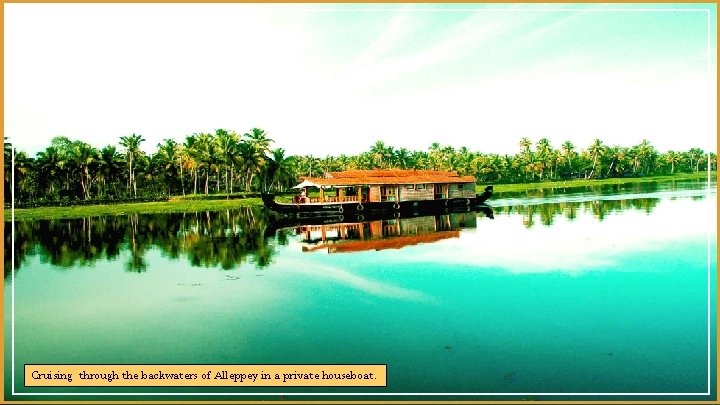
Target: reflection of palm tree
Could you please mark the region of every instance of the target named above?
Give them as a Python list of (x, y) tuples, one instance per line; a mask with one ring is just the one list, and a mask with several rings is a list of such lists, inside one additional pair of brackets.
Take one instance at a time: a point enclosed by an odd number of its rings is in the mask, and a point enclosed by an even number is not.
[(130, 272), (141, 273), (147, 271), (147, 264), (142, 253), (136, 252), (131, 252), (131, 256), (129, 261), (125, 265), (125, 269)]
[(533, 215), (534, 217), (535, 206), (531, 205), (525, 207), (525, 212), (523, 218), (523, 223), (525, 227), (529, 229), (530, 227), (531, 229), (534, 224), (534, 220)]
[(266, 268), (272, 263), (272, 259), (275, 252), (272, 245), (265, 244), (261, 244), (258, 249), (255, 255), (255, 262), (257, 267), (262, 268)]
[(556, 213), (555, 209), (557, 205), (555, 204), (543, 204), (539, 206), (539, 211), (541, 222), (544, 226), (551, 226), (554, 221), (554, 216)]
[(566, 214), (566, 218), (570, 221), (576, 220), (577, 216), (577, 211), (579, 207), (579, 203), (572, 202), (568, 202), (563, 209), (563, 210)]
[(140, 273), (146, 271), (147, 265), (144, 259), (144, 246), (137, 240), (138, 236), (138, 227), (139, 223), (138, 214), (127, 215), (130, 225), (129, 229), (130, 233), (130, 242), (129, 246), (131, 255), (130, 260), (126, 263), (125, 267), (127, 271), (136, 272)]

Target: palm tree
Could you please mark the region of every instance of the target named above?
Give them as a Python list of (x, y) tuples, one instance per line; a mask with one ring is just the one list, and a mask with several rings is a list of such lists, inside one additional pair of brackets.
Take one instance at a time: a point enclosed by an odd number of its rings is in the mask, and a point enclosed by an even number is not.
[(5, 164), (5, 173), (6, 191), (8, 191), (7, 197), (10, 197), (10, 184), (12, 181), (12, 176), (14, 171), (14, 196), (16, 201), (22, 201), (30, 198), (32, 191), (27, 185), (27, 179), (32, 173), (34, 162), (24, 151), (16, 151), (14, 158), (14, 167), (12, 157), (12, 146), (5, 143), (5, 153), (6, 157)]
[(269, 145), (274, 141), (267, 137), (267, 133), (263, 130), (258, 128), (252, 128), (250, 132), (244, 134), (250, 144), (254, 146), (257, 150), (264, 154), (269, 150)]
[(191, 171), (194, 179), (193, 194), (197, 194), (198, 182), (198, 173), (200, 165), (199, 154), (196, 147), (199, 141), (199, 135), (197, 134), (187, 135), (183, 147), (183, 154), (182, 158), (184, 163), (183, 167)]
[(679, 163), (680, 161), (680, 154), (677, 153), (672, 150), (670, 150), (666, 153), (665, 158), (666, 162), (670, 164), (671, 166), (671, 174), (674, 173), (675, 168), (675, 164)]
[[(544, 177), (544, 169), (547, 167), (552, 167), (553, 163), (552, 148), (550, 142), (547, 138), (541, 138), (536, 145), (536, 155), (542, 167), (540, 173), (541, 181)], [(549, 177), (552, 177), (552, 173), (551, 173)]]
[(62, 172), (67, 162), (56, 146), (49, 146), (43, 151), (39, 152), (36, 156), (36, 166), (35, 166), (40, 184), (46, 188), (50, 196), (54, 198), (56, 190), (55, 187), (59, 182), (58, 180), (63, 177)]
[(604, 155), (610, 158), (610, 164), (605, 177), (609, 177), (614, 172), (616, 176), (623, 175), (626, 169), (627, 157), (627, 153), (626, 149), (616, 145), (612, 147), (606, 147), (605, 150)]
[(109, 145), (100, 150), (98, 163), (99, 167), (98, 171), (100, 180), (103, 186), (100, 191), (101, 195), (107, 198), (109, 185), (114, 185), (116, 181), (115, 177), (122, 169), (123, 161), (115, 146)]
[(393, 148), (385, 145), (384, 141), (376, 141), (374, 145), (372, 145), (369, 152), (372, 154), (373, 160), (375, 167), (381, 169), (389, 167), (391, 159), (393, 155)]
[(7, 143), (8, 138), (5, 136), (4, 151), (4, 195), (8, 198), (11, 194), (12, 170), (12, 164), (13, 148), (11, 144)]
[[(254, 162), (245, 162), (255, 168), (256, 173), (251, 174), (248, 186), (249, 188), (251, 186), (252, 180), (255, 174), (262, 172), (266, 164), (266, 157), (270, 150), (270, 144), (274, 141), (267, 137), (267, 133), (263, 130), (258, 128), (252, 128), (250, 132), (243, 135), (247, 138), (247, 142), (254, 151), (245, 151), (245, 157), (254, 159)], [(263, 189), (267, 188), (266, 178), (263, 178), (261, 182)]]
[(211, 170), (218, 169), (215, 165), (216, 161), (215, 152), (216, 152), (215, 143), (212, 135), (208, 133), (200, 133), (197, 137), (192, 149), (195, 153), (196, 159), (200, 167), (204, 168), (205, 174), (205, 180), (204, 191), (207, 196), (209, 193), (209, 179)]
[(74, 165), (77, 166), (80, 173), (80, 181), (84, 199), (86, 200), (90, 199), (90, 191), (92, 180), (90, 169), (91, 165), (95, 164), (99, 157), (99, 152), (92, 146), (83, 142), (77, 141), (72, 144), (72, 153), (71, 160)]
[(633, 146), (628, 152), (628, 158), (630, 161), (632, 168), (633, 175), (637, 175), (642, 162), (642, 158), (638, 150), (638, 146)]
[(588, 152), (592, 159), (592, 168), (590, 174), (587, 178), (593, 178), (598, 160), (600, 156), (604, 154), (603, 142), (599, 139), (595, 139), (588, 149)]
[(566, 161), (568, 166), (569, 173), (572, 175), (572, 161), (577, 155), (574, 144), (570, 141), (566, 141), (561, 145), (562, 154)]
[(705, 153), (702, 149), (696, 148), (691, 148), (686, 154), (687, 158), (689, 162), (689, 166), (692, 167), (694, 162), (695, 169), (695, 172), (699, 172), (699, 168), (700, 160)]
[(294, 157), (285, 157), (285, 150), (281, 148), (278, 148), (271, 151), (270, 167), (273, 169), (269, 174), (271, 177), (271, 184), (274, 182), (278, 191), (284, 191), (286, 187), (293, 185), (289, 184), (297, 179), (294, 174), (295, 170), (294, 163)]
[(643, 170), (642, 169), (643, 174), (648, 174), (650, 169), (653, 165), (657, 156), (657, 154), (653, 146), (652, 146), (648, 140), (644, 140), (637, 146), (638, 150), (638, 156), (640, 159)]
[(233, 183), (234, 171), (238, 154), (238, 146), (240, 142), (239, 136), (233, 131), (229, 131), (222, 129), (217, 129), (216, 134), (218, 145), (219, 154), (225, 170), (225, 189), (226, 193), (232, 193), (233, 189)]
[(132, 135), (126, 136), (122, 136), (120, 139), (120, 145), (125, 148), (125, 152), (127, 157), (128, 169), (128, 192), (132, 186), (133, 196), (137, 197), (137, 186), (133, 164), (135, 159), (141, 154), (140, 145), (145, 139), (140, 135), (133, 133)]
[(405, 148), (399, 148), (395, 153), (394, 160), (399, 168), (403, 169), (407, 169), (415, 165), (413, 161), (412, 162), (412, 157), (409, 151)]
[(177, 172), (176, 168), (177, 166), (181, 172), (182, 168), (179, 151), (180, 145), (173, 139), (168, 138), (163, 140), (163, 143), (157, 143), (158, 150), (155, 156), (157, 165), (159, 166), (162, 171), (162, 176), (165, 180), (167, 187), (167, 196), (172, 195), (172, 185), (173, 181), (176, 177)]
[(260, 171), (265, 162), (264, 158), (260, 154), (259, 150), (251, 144), (247, 142), (242, 142), (238, 145), (240, 168), (242, 174), (243, 172), (242, 181), (242, 186), (245, 191), (249, 191), (251, 189), (254, 178)]
[(519, 141), (519, 145), (521, 149), (521, 155), (527, 159), (529, 156), (531, 152), (530, 148), (532, 144), (532, 143), (529, 138), (525, 137), (524, 137)]

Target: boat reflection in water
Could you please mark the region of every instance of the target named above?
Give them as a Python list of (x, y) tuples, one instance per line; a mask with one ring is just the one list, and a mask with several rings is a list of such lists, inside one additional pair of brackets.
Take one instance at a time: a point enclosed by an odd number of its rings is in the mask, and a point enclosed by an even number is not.
[(301, 236), (302, 248), (303, 252), (327, 251), (329, 253), (342, 253), (374, 250), (397, 249), (423, 243), (431, 243), (446, 239), (460, 237), (460, 229), (476, 227), (478, 212), (482, 216), (493, 218), (492, 208), (485, 206), (477, 211), (472, 210), (461, 212), (450, 212), (437, 215), (423, 215), (403, 216), (395, 214), (366, 218), (353, 216), (354, 221), (348, 221), (342, 215), (335, 218), (324, 218), (323, 223), (318, 219), (309, 219), (304, 223), (298, 223), (293, 226), (295, 234)]

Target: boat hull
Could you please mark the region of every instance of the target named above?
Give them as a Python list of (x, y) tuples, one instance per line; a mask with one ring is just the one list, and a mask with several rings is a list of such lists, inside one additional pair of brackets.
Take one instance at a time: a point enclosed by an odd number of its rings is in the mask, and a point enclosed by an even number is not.
[(274, 200), (274, 194), (262, 194), (263, 204), (270, 210), (283, 215), (289, 215), (305, 217), (316, 216), (359, 215), (366, 215), (378, 213), (440, 213), (458, 209), (468, 211), (484, 205), (485, 201), (492, 195), (493, 187), (489, 185), (482, 194), (478, 194), (474, 197), (431, 200), (422, 200), (394, 202), (390, 201), (382, 202), (368, 202), (364, 203), (352, 202), (318, 203), (279, 203)]

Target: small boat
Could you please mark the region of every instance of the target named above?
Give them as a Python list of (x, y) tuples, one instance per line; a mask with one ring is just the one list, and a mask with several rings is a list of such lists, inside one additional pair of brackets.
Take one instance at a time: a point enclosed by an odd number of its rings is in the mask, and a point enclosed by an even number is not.
[[(456, 172), (424, 170), (353, 170), (341, 172), (327, 172), (323, 178), (304, 177), (302, 182), (293, 188), (302, 190), (301, 194), (295, 197), (291, 203), (276, 202), (274, 194), (263, 194), (262, 199), (265, 206), (276, 213), (301, 217), (316, 216), (335, 216), (348, 214), (363, 215), (380, 212), (431, 213), (454, 209), (474, 210), (484, 205), (493, 192), (493, 186), (487, 186), (482, 194), (475, 193), (475, 178), (471, 176), (459, 176)], [(320, 192), (318, 197), (308, 197), (308, 188), (317, 188)]]

